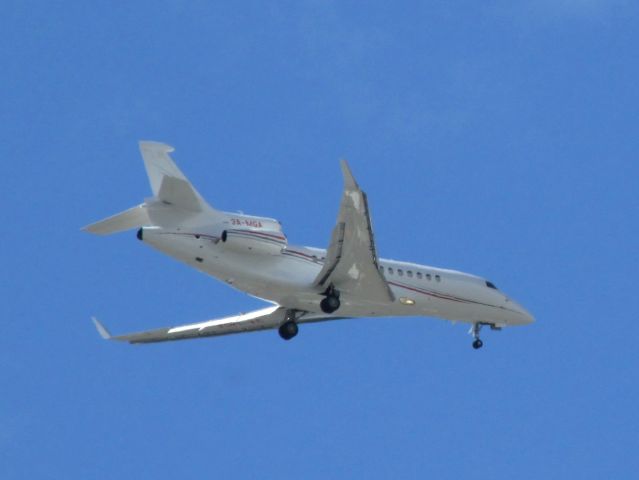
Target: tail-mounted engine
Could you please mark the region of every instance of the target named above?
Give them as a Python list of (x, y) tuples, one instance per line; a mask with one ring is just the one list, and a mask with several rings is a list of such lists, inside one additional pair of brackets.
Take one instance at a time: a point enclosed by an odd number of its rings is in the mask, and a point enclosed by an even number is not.
[(280, 232), (274, 231), (233, 229), (223, 230), (221, 237), (221, 241), (225, 248), (241, 253), (247, 253), (268, 254), (275, 255), (280, 253), (287, 245), (287, 238)]
[(282, 233), (280, 224), (276, 220), (266, 218), (238, 215), (230, 218), (229, 222), (232, 227), (223, 231), (220, 238), (224, 248), (240, 253), (251, 253), (277, 255), (287, 246), (287, 241), (286, 236)]

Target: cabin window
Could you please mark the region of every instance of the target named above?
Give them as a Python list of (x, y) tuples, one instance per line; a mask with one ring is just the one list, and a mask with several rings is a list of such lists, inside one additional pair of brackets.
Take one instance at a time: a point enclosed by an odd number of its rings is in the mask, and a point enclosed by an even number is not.
[(408, 272), (407, 270), (407, 276), (410, 278), (414, 277), (413, 276), (413, 272), (409, 270)]
[(441, 279), (440, 275), (435, 275), (435, 278), (438, 283), (439, 281), (440, 283)]
[(497, 288), (492, 282), (488, 281), (485, 282), (487, 287), (497, 290)]
[(398, 276), (403, 276), (403, 271), (402, 269), (399, 269), (397, 270)]
[(393, 273), (393, 268), (391, 267), (388, 268), (388, 273), (391, 275), (393, 275), (394, 271)]
[(421, 272), (417, 272), (416, 275), (418, 279), (422, 279), (422, 274)]
[(429, 273), (426, 274), (426, 279), (429, 281), (431, 281), (431, 274)]

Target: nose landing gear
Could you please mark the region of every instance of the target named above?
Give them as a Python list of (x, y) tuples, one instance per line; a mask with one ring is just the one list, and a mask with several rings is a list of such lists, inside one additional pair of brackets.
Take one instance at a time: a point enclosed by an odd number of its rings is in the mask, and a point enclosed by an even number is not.
[(495, 330), (498, 331), (502, 329), (502, 325), (492, 323), (484, 322), (474, 322), (469, 332), (473, 337), (473, 341), (472, 346), (474, 349), (478, 349), (482, 348), (483, 344), (482, 340), (480, 338), (480, 331), (483, 325), (489, 326), (491, 330)]
[(482, 323), (478, 322), (473, 324), (469, 332), (473, 337), (474, 339), (472, 345), (474, 349), (480, 349), (483, 345), (483, 343), (479, 337), (480, 335), (480, 331), (483, 325)]

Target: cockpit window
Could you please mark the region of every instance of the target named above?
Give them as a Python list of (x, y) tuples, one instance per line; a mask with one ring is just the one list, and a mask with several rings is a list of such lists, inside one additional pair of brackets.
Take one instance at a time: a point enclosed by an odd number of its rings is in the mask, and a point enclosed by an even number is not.
[(487, 287), (497, 290), (497, 288), (492, 282), (488, 281), (485, 282)]

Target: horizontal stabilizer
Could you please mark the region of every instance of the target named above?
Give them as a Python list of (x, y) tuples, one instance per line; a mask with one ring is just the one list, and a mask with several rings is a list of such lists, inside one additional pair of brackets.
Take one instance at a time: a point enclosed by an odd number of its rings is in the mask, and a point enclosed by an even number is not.
[(125, 211), (84, 227), (83, 230), (94, 234), (102, 235), (106, 235), (144, 226), (149, 225), (150, 221), (147, 212), (146, 204), (141, 204)]

